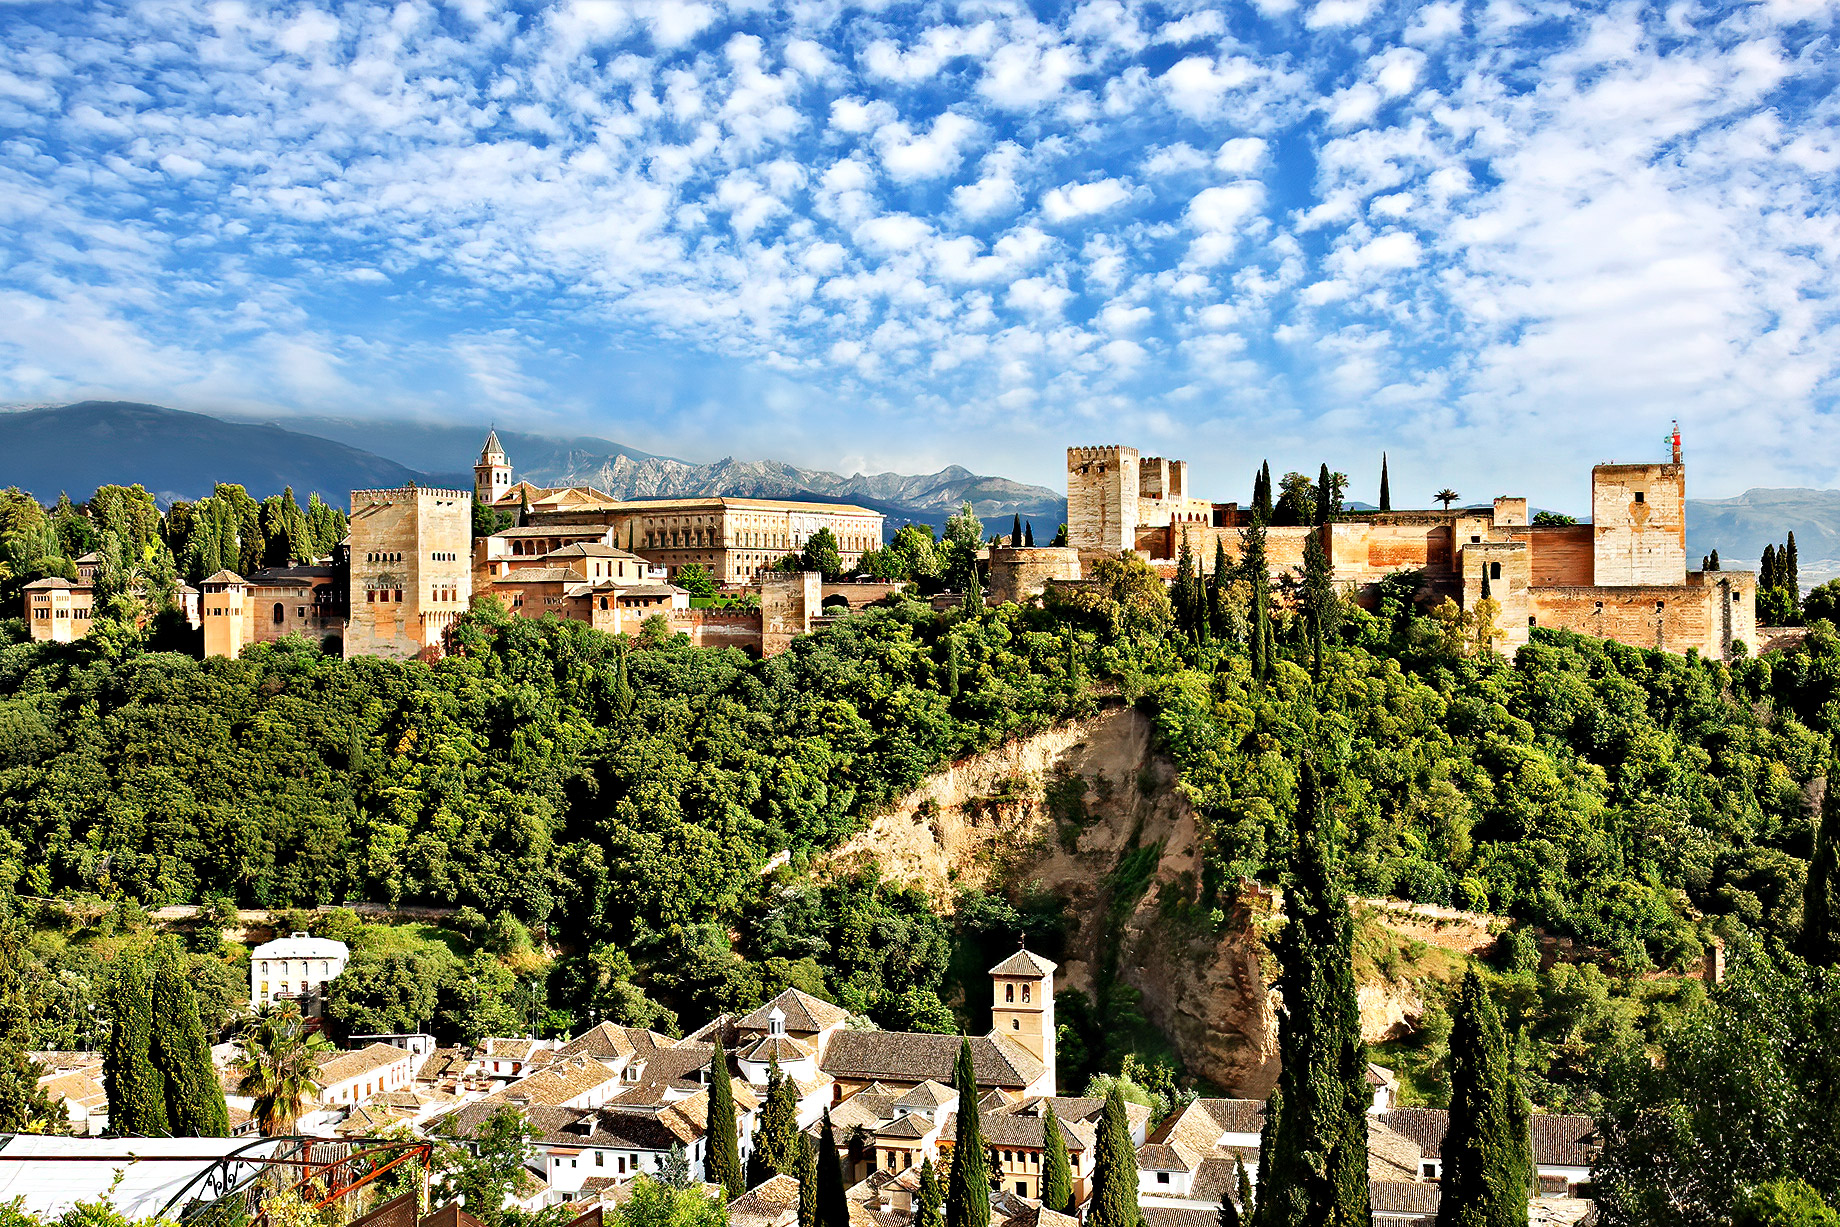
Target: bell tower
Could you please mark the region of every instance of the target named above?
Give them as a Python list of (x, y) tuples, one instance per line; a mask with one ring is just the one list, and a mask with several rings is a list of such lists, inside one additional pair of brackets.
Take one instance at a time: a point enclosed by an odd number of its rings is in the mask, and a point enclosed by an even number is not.
[(1057, 1090), (1055, 1055), (1054, 973), (1058, 965), (1022, 948), (991, 969), (993, 984), (993, 1036), (1001, 1035), (1018, 1044), (1041, 1062), (1045, 1071), (1040, 1085), (1029, 1088), (1029, 1093), (1052, 1095)]
[(493, 428), (489, 433), (478, 462), (474, 465), (475, 481), (475, 502), (494, 507), (498, 500), (509, 492), (512, 482), (512, 468)]

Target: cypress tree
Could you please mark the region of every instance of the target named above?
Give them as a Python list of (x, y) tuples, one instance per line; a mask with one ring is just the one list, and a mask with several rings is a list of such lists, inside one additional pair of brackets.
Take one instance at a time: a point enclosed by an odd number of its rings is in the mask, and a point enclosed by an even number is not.
[(1048, 1102), (1042, 1116), (1046, 1153), (1043, 1160), (1040, 1190), (1040, 1200), (1047, 1209), (1060, 1213), (1072, 1215), (1074, 1211), (1074, 1190), (1069, 1156), (1062, 1130), (1052, 1105)]
[(844, 1180), (837, 1151), (832, 1123), (828, 1109), (824, 1113), (817, 1157), (817, 1216), (819, 1227), (848, 1227), (849, 1219)]
[(1085, 1221), (1088, 1227), (1138, 1227), (1142, 1220), (1137, 1198), (1137, 1171), (1135, 1151), (1130, 1138), (1124, 1101), (1115, 1081), (1108, 1093), (1097, 1132), (1090, 1195)]
[(1186, 635), (1194, 631), (1200, 603), (1195, 599), (1196, 587), (1195, 563), (1188, 536), (1185, 531), (1178, 554), (1178, 560), (1172, 595), (1177, 628)]
[(705, 1181), (723, 1186), (727, 1200), (733, 1200), (747, 1190), (743, 1186), (743, 1171), (739, 1157), (736, 1112), (725, 1050), (719, 1035), (715, 1039), (710, 1069), (711, 1080), (707, 1098), (705, 1172)]
[(1485, 600), (1492, 599), (1492, 591), (1488, 565), (1485, 561), (1481, 566), (1481, 599)]
[(1710, 553), (1710, 564), (1708, 569), (1714, 571), (1721, 570), (1719, 553), (1716, 548)]
[(1211, 631), (1215, 638), (1224, 638), (1227, 628), (1226, 588), (1231, 581), (1231, 572), (1222, 537), (1217, 537), (1211, 584), (1209, 590), (1209, 608), (1208, 613)]
[(809, 1135), (802, 1132), (798, 1134), (798, 1150), (796, 1176), (799, 1183), (798, 1227), (820, 1227), (818, 1204), (818, 1181), (816, 1167), (816, 1147)]
[(776, 1056), (770, 1059), (767, 1088), (754, 1145), (747, 1162), (747, 1185), (751, 1190), (776, 1174), (793, 1174), (796, 1167), (797, 1128), (796, 1119), (796, 1092), (791, 1082), (781, 1075)]
[(1307, 616), (1312, 660), (1312, 678), (1320, 681), (1325, 637), (1339, 626), (1340, 606), (1327, 556), (1321, 541), (1322, 528), (1311, 532), (1305, 543), (1302, 593), (1304, 610)]
[(110, 1131), (117, 1136), (168, 1137), (164, 1077), (150, 1059), (152, 996), (144, 964), (136, 956), (123, 954), (118, 962), (111, 1011), (112, 1026), (104, 1057), (104, 1082), (108, 1097)]
[(949, 699), (956, 699), (960, 692), (960, 662), (958, 641), (956, 636), (947, 636), (946, 687)]
[(1840, 966), (1840, 752), (1830, 751), (1827, 778), (1805, 888), (1801, 953), (1809, 963), (1819, 966)]
[(1283, 1112), (1283, 1086), (1281, 1078), (1270, 1092), (1264, 1107), (1264, 1118), (1261, 1125), (1259, 1147), (1260, 1184), (1252, 1220), (1256, 1227), (1263, 1227), (1271, 1215), (1266, 1203), (1270, 1201), (1277, 1186), (1274, 1172), (1277, 1124)]
[(973, 562), (969, 574), (963, 601), (963, 608), (975, 614), (981, 612), (984, 606), (984, 600), (982, 595), (980, 578), (977, 571), (975, 562)]
[(945, 1227), (989, 1227), (991, 1214), (988, 1157), (981, 1133), (977, 1093), (969, 1040), (962, 1042), (955, 1069), (954, 1080), (958, 1095), (953, 1156), (950, 1168), (945, 1204)]
[(1366, 1109), (1371, 1104), (1352, 965), (1352, 920), (1330, 862), (1315, 766), (1307, 757), (1301, 765), (1295, 841), (1285, 899), (1286, 921), (1273, 945), (1281, 970), (1280, 1036), (1282, 1107), (1273, 1132), (1270, 1165), (1261, 1167), (1261, 1179), (1273, 1182), (1261, 1198), (1260, 1227), (1367, 1227), (1372, 1222), (1367, 1180)]
[(1478, 973), (1473, 968), (1465, 975), (1452, 1016), (1448, 1063), (1451, 1094), (1447, 1131), (1441, 1149), (1443, 1159), (1438, 1227), (1525, 1227), (1529, 1219), (1528, 1195), (1533, 1170), (1527, 1104), (1512, 1066), (1506, 1038), (1498, 1015)]
[(1256, 508), (1257, 512), (1266, 522), (1270, 521), (1273, 509), (1273, 488), (1268, 459), (1262, 465), (1259, 482), (1259, 491)]
[(515, 526), (521, 528), (529, 526), (530, 506), (528, 489), (520, 490), (520, 503)]
[(616, 652), (615, 672), (610, 695), (610, 704), (614, 713), (620, 717), (631, 713), (635, 700), (635, 695), (631, 687), (627, 655), (624, 650)]
[(1020, 547), (1023, 543), (1023, 527), (1019, 513), (1014, 513), (1010, 545), (1013, 547)]
[(1076, 683), (1080, 680), (1081, 672), (1076, 640), (1073, 634), (1069, 632), (1066, 642), (1065, 672), (1069, 681)]
[(1251, 1179), (1242, 1157), (1236, 1156), (1235, 1163), (1235, 1191), (1242, 1219), (1248, 1222), (1252, 1219), (1255, 1207), (1254, 1191)]
[(1322, 525), (1331, 523), (1336, 509), (1330, 473), (1325, 462), (1321, 462), (1317, 487), (1315, 524)]
[(1774, 545), (1766, 544), (1761, 560), (1759, 574), (1759, 587), (1769, 589), (1778, 586), (1777, 580), (1776, 553)]
[(1379, 511), (1388, 512), (1392, 511), (1386, 452), (1383, 452), (1382, 470), (1380, 478), (1379, 497)]
[(1255, 680), (1262, 683), (1268, 675), (1273, 654), (1269, 621), (1269, 577), (1266, 550), (1265, 520), (1255, 513), (1241, 532), (1240, 572), (1251, 588), (1249, 616), (1250, 625), (1249, 638), (1252, 672)]
[(1798, 555), (1794, 532), (1788, 532), (1786, 544), (1778, 560), (1782, 570), (1782, 581), (1789, 594), (1791, 610), (1798, 610), (1800, 601)]
[(945, 1227), (942, 1213), (943, 1195), (932, 1160), (929, 1156), (923, 1161), (916, 1215), (912, 1227)]
[(1231, 1193), (1223, 1193), (1220, 1208), (1218, 1212), (1218, 1227), (1242, 1227), (1243, 1221), (1241, 1213)]
[(177, 950), (169, 946), (163, 949), (156, 968), (150, 992), (151, 1023), (148, 1047), (149, 1060), (164, 1078), (167, 1129), (172, 1136), (203, 1137), (228, 1137), (229, 1127), (226, 1102), (211, 1058), (210, 1045), (199, 1017), (195, 994), (184, 973)]
[(1024, 529), (1024, 546), (1032, 549), (1035, 545), (1032, 529), (1032, 522), (1025, 522)]

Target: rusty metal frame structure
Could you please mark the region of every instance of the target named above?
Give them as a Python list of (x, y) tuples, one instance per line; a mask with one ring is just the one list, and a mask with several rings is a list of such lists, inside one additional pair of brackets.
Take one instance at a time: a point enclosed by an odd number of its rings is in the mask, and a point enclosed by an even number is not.
[[(228, 1210), (231, 1200), (253, 1194), (268, 1196), (312, 1190), (302, 1199), (317, 1210), (369, 1185), (389, 1171), (412, 1160), (419, 1160), (424, 1189), (432, 1160), (434, 1143), (425, 1140), (363, 1137), (336, 1142), (349, 1148), (345, 1154), (317, 1163), (311, 1155), (315, 1146), (329, 1144), (329, 1139), (292, 1135), (256, 1139), (217, 1159), (178, 1190), (156, 1216), (188, 1225), (210, 1223), (218, 1210)], [(264, 1189), (262, 1182), (277, 1170), (299, 1169), (299, 1177), (281, 1186)], [(248, 1227), (267, 1227), (267, 1210), (245, 1211), (235, 1219)], [(271, 1145), (276, 1148), (272, 1154), (249, 1153)], [(381, 1160), (359, 1171), (358, 1167), (366, 1160)]]

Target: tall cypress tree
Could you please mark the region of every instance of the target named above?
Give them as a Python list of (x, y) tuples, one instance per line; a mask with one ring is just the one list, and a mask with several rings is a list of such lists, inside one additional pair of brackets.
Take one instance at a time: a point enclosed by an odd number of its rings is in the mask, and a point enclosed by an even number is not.
[(1260, 1181), (1254, 1213), (1250, 1216), (1254, 1227), (1263, 1227), (1267, 1220), (1266, 1204), (1278, 1186), (1275, 1174), (1276, 1136), (1278, 1122), (1283, 1113), (1283, 1084), (1281, 1079), (1270, 1092), (1265, 1104), (1259, 1142), (1259, 1159)]
[(1259, 494), (1256, 509), (1260, 516), (1268, 523), (1271, 519), (1274, 498), (1270, 468), (1268, 460), (1262, 463), (1259, 484)]
[(1019, 547), (1023, 545), (1023, 527), (1019, 513), (1014, 513), (1013, 518), (1013, 523), (1010, 543), (1012, 547)]
[(950, 1167), (945, 1206), (945, 1227), (989, 1227), (991, 1214), (988, 1158), (981, 1132), (977, 1092), (970, 1046), (963, 1040), (955, 1068), (954, 1082), (958, 1093), (953, 1156)]
[(150, 992), (151, 1023), (148, 1046), (148, 1058), (163, 1077), (168, 1131), (173, 1136), (202, 1137), (229, 1137), (227, 1106), (211, 1057), (210, 1045), (199, 1017), (195, 994), (184, 973), (179, 952), (169, 944), (161, 950)]
[(1224, 545), (1224, 539), (1217, 536), (1215, 553), (1209, 593), (1209, 620), (1212, 633), (1215, 638), (1224, 638), (1227, 627), (1226, 589), (1231, 582), (1231, 571)]
[(111, 1132), (119, 1136), (168, 1137), (164, 1077), (149, 1058), (152, 1024), (151, 991), (144, 964), (135, 955), (123, 954), (118, 961), (111, 1007), (111, 1032), (104, 1054), (104, 1084), (107, 1091)]
[(1135, 1151), (1131, 1141), (1123, 1098), (1115, 1081), (1107, 1095), (1096, 1136), (1090, 1195), (1085, 1220), (1087, 1227), (1138, 1227), (1142, 1220), (1137, 1198), (1137, 1171)]
[(1528, 1198), (1533, 1171), (1528, 1104), (1514, 1073), (1502, 1023), (1479, 975), (1473, 968), (1465, 975), (1452, 1016), (1448, 1063), (1451, 1094), (1447, 1131), (1441, 1148), (1442, 1166), (1438, 1227), (1525, 1227), (1529, 1220)]
[(1196, 580), (1195, 563), (1188, 536), (1185, 531), (1178, 553), (1177, 569), (1172, 592), (1174, 611), (1177, 626), (1186, 636), (1194, 632), (1199, 610), (1199, 602), (1196, 598)]
[(943, 1195), (932, 1160), (929, 1156), (922, 1163), (919, 1192), (913, 1227), (945, 1227), (942, 1211)]
[(738, 1148), (737, 1119), (729, 1070), (725, 1051), (719, 1035), (715, 1039), (710, 1069), (710, 1085), (707, 1097), (705, 1166), (705, 1181), (723, 1186), (727, 1200), (732, 1200), (746, 1191)]
[(827, 1108), (824, 1114), (818, 1147), (816, 1180), (817, 1186), (817, 1214), (819, 1227), (848, 1227), (849, 1217), (843, 1176), (830, 1115)]
[(1392, 511), (1389, 479), (1386, 453), (1383, 451), (1382, 471), (1380, 476), (1379, 497), (1379, 511), (1388, 512)]
[(796, 1089), (791, 1081), (782, 1076), (776, 1057), (770, 1059), (767, 1089), (753, 1148), (747, 1161), (747, 1186), (752, 1189), (777, 1174), (792, 1174), (796, 1171), (798, 1139)]
[(1759, 587), (1765, 589), (1773, 588), (1778, 586), (1775, 548), (1773, 544), (1766, 544), (1760, 564), (1759, 575)]
[(1283, 1008), (1280, 1015), (1282, 1109), (1276, 1123), (1269, 1167), (1261, 1166), (1261, 1179), (1275, 1185), (1261, 1195), (1259, 1227), (1370, 1227), (1371, 1215), (1367, 1178), (1366, 1110), (1370, 1102), (1352, 963), (1352, 921), (1328, 854), (1316, 769), (1308, 757), (1301, 766), (1295, 842), (1285, 897), (1286, 920), (1273, 946), (1279, 962)]
[(1481, 564), (1481, 581), (1480, 598), (1484, 600), (1492, 599), (1491, 581), (1487, 561)]
[(1254, 1190), (1250, 1176), (1242, 1157), (1235, 1156), (1235, 1194), (1243, 1221), (1251, 1222), (1255, 1208)]
[(1325, 462), (1321, 462), (1316, 494), (1315, 523), (1321, 525), (1331, 523), (1337, 509), (1330, 471)]
[(1301, 598), (1307, 620), (1312, 658), (1312, 679), (1321, 680), (1325, 636), (1337, 630), (1340, 622), (1340, 598), (1336, 592), (1330, 566), (1320, 538), (1324, 529), (1320, 527), (1310, 533), (1305, 542)]
[(1794, 532), (1790, 531), (1784, 549), (1779, 557), (1782, 574), (1782, 585), (1789, 592), (1791, 610), (1799, 611), (1800, 601), (1798, 553)]
[(1249, 614), (1249, 644), (1253, 678), (1262, 683), (1269, 673), (1273, 652), (1269, 619), (1269, 574), (1267, 558), (1265, 520), (1255, 512), (1241, 532), (1240, 576), (1248, 582), (1251, 591)]
[(1827, 779), (1805, 885), (1803, 924), (1800, 946), (1802, 955), (1809, 963), (1819, 966), (1840, 966), (1840, 749), (1830, 751)]
[(1028, 548), (1034, 548), (1036, 544), (1033, 535), (1032, 526), (1032, 522), (1025, 522), (1024, 527), (1024, 546)]
[(1707, 569), (1714, 571), (1718, 571), (1721, 569), (1718, 549), (1714, 548), (1709, 557), (1709, 565)]
[(1074, 1211), (1074, 1191), (1069, 1155), (1059, 1121), (1052, 1104), (1048, 1102), (1043, 1110), (1042, 1118), (1046, 1152), (1042, 1164), (1040, 1200), (1047, 1209), (1060, 1213), (1072, 1215)]
[(810, 1136), (802, 1132), (798, 1136), (798, 1150), (796, 1176), (799, 1183), (798, 1227), (821, 1227), (818, 1206), (817, 1148)]

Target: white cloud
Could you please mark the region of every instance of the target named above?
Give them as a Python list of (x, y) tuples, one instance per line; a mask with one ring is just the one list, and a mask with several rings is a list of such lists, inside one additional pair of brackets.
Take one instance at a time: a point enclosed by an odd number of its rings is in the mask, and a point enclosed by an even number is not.
[(1364, 23), (1373, 15), (1377, 0), (1318, 0), (1306, 17), (1305, 24), (1312, 29), (1338, 28)]
[(1259, 169), (1265, 162), (1269, 148), (1267, 141), (1257, 137), (1240, 137), (1230, 139), (1223, 143), (1217, 151), (1214, 161), (1215, 167), (1225, 173), (1240, 176), (1248, 175)]
[(1048, 191), (1042, 199), (1042, 212), (1049, 221), (1057, 223), (1108, 211), (1130, 199), (1132, 190), (1128, 181), (1110, 178), (1085, 183), (1067, 184)]
[(892, 178), (899, 182), (936, 178), (956, 170), (963, 159), (963, 148), (976, 137), (980, 127), (976, 122), (954, 111), (947, 111), (938, 116), (924, 134), (916, 134), (903, 122), (886, 123), (876, 131), (874, 141), (884, 167)]

